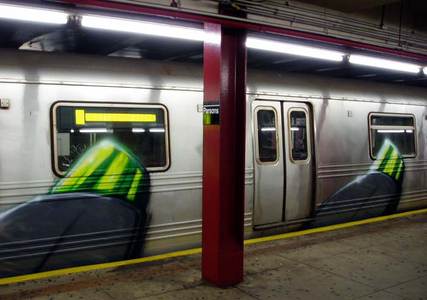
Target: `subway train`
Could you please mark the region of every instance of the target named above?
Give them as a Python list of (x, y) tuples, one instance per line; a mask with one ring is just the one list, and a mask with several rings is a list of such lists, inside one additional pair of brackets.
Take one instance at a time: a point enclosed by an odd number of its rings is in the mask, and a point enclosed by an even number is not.
[[(136, 258), (200, 245), (202, 217), (203, 79), (201, 65), (193, 64), (71, 54), (0, 50), (0, 98), (9, 104), (0, 109), (0, 278), (76, 266)], [(248, 69), (246, 119), (245, 198), (244, 226), (246, 238), (373, 217), (427, 206), (427, 90), (419, 87), (304, 74)]]

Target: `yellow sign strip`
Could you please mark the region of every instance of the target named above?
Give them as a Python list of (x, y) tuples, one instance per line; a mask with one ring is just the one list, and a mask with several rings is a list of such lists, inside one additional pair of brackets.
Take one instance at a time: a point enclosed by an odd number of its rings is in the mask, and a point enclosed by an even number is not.
[[(4, 278), (0, 278), (0, 285), (12, 284), (25, 281), (43, 279), (52, 277), (68, 275), (78, 273), (119, 267), (123, 266), (150, 262), (191, 255), (199, 254), (202, 252), (202, 248), (195, 248), (193, 249), (185, 250), (152, 256), (139, 258), (136, 259), (105, 263), (62, 269), (37, 273)], [(333, 225), (299, 231), (252, 239), (244, 241), (245, 246), (261, 243), (301, 236), (311, 234), (337, 230), (356, 226), (380, 222), (388, 220), (400, 218), (427, 213), (427, 208), (418, 210), (411, 211), (357, 221)]]
[(85, 110), (79, 109), (75, 109), (75, 121), (76, 125), (84, 125), (89, 122), (138, 122), (142, 123), (147, 122), (157, 122), (156, 114), (134, 113), (93, 113), (85, 112)]
[(76, 109), (75, 112), (75, 121), (76, 125), (84, 125), (85, 123), (85, 112), (84, 110)]

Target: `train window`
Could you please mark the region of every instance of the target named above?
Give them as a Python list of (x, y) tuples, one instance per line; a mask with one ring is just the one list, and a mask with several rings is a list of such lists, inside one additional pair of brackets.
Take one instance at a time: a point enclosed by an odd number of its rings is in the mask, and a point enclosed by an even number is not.
[(416, 157), (415, 126), (415, 121), (414, 116), (410, 115), (380, 114), (371, 114), (369, 118), (371, 153), (372, 158), (375, 159), (381, 148), (385, 140), (388, 140), (396, 146), (403, 157)]
[(263, 108), (256, 111), (257, 122), (258, 154), (258, 158), (260, 162), (276, 162), (278, 158), (277, 151), (277, 128), (276, 113), (274, 109), (268, 108)]
[(293, 161), (304, 161), (308, 159), (309, 155), (307, 127), (307, 116), (305, 111), (301, 109), (291, 109), (289, 114), (290, 146), (290, 150), (291, 157)]
[(168, 168), (169, 162), (167, 110), (161, 105), (148, 105), (92, 103), (79, 103), (59, 102), (54, 105), (52, 110), (54, 157), (54, 169), (58, 175), (63, 175), (74, 162), (90, 147), (104, 139), (112, 139), (124, 146), (134, 154), (148, 171), (160, 171)]

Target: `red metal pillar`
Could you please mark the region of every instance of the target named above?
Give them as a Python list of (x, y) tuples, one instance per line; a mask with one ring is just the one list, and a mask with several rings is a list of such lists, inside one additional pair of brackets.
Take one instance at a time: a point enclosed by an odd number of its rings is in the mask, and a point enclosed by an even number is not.
[(209, 33), (210, 39), (204, 45), (204, 118), (203, 141), (203, 201), (202, 276), (205, 280), (221, 287), (227, 287), (243, 281), (243, 239), (244, 187), (245, 150), (246, 52), (245, 43), (246, 35), (245, 31), (225, 28), (218, 24), (205, 24), (205, 30)]

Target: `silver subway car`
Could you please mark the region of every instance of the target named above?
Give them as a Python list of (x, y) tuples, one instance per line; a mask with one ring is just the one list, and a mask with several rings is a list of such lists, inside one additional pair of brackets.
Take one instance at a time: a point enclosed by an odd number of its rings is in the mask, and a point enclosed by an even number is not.
[[(197, 65), (78, 55), (2, 51), (0, 63), (0, 98), (9, 100), (10, 108), (0, 110), (0, 276), (4, 277), (67, 267), (133, 258), (196, 246), (201, 240), (202, 142), (202, 68)], [(264, 235), (299, 228), (344, 222), (427, 206), (427, 157), (426, 138), (427, 90), (420, 88), (316, 76), (248, 70), (245, 193), (245, 237)]]

